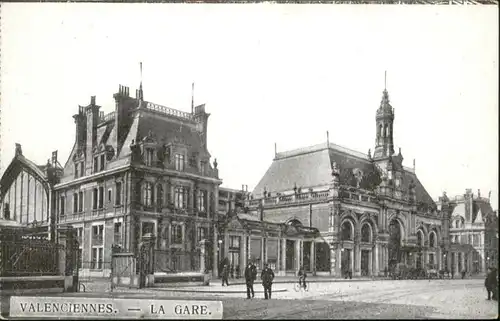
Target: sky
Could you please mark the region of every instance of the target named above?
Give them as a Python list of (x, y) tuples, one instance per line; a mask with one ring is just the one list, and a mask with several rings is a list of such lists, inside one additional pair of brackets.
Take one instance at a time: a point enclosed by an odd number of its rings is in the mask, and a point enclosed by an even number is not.
[(387, 89), (395, 112), (394, 135), (395, 150), (401, 147), (405, 165), (411, 167), (416, 158), (416, 173), (434, 200), (445, 191), (450, 196), (464, 194), (467, 187), (487, 197), (490, 190), (493, 209), (498, 209), (498, 11), (496, 6), (279, 5), (275, 4), (219, 5), (187, 4), (79, 4), (71, 3), (41, 4), (3, 3), (1, 13), (1, 163), (4, 170), (14, 155), (15, 143), (21, 143), (24, 155), (38, 163), (45, 163), (53, 150), (59, 150), (59, 161), (64, 165), (74, 144), (75, 132), (74, 116), (79, 105), (88, 105), (93, 94), (105, 113), (115, 110), (113, 96), (120, 84), (127, 85), (133, 94), (140, 81), (139, 61), (143, 63), (144, 100), (190, 112), (191, 84), (195, 81), (194, 104), (206, 103), (206, 110), (211, 114), (208, 127), (208, 150), (217, 161), (223, 186), (239, 189), (245, 183), (251, 191), (272, 163), (275, 142), (278, 152), (326, 142), (327, 130), (331, 142), (365, 153), (375, 145), (375, 113), (380, 103), (384, 86), (384, 72), (387, 71)]

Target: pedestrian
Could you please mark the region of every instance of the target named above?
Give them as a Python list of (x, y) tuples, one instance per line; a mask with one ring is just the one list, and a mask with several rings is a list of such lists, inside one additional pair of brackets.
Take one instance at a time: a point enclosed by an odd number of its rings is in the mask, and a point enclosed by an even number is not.
[(493, 294), (493, 298), (494, 300), (498, 300), (497, 285), (498, 287), (497, 280), (497, 273), (496, 268), (490, 267), (487, 275), (485, 281), (485, 285), (488, 295), (487, 300), (491, 300), (492, 296), (491, 294)]
[(228, 287), (229, 286), (228, 281), (229, 272), (229, 268), (227, 264), (225, 264), (223, 268), (222, 275), (222, 285), (223, 287), (225, 283)]
[(466, 270), (467, 269), (463, 268), (461, 273), (462, 275), (462, 279), (464, 279), (466, 275)]
[(253, 265), (250, 261), (245, 269), (245, 278), (247, 290), (247, 299), (254, 298), (254, 290), (253, 286), (256, 279), (257, 272), (256, 269), (255, 265)]
[(305, 290), (307, 287), (306, 280), (307, 274), (302, 266), (301, 267), (298, 273), (299, 281), (299, 285), (301, 285)]
[(265, 299), (271, 299), (272, 289), (272, 284), (274, 277), (274, 272), (269, 268), (267, 263), (264, 264), (264, 269), (262, 270), (261, 275), (262, 284), (264, 288)]

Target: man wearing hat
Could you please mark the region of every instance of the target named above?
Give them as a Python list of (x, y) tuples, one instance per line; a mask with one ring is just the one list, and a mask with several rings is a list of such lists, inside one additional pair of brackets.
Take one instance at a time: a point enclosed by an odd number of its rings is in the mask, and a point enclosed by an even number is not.
[(272, 288), (272, 284), (274, 277), (274, 272), (269, 268), (267, 263), (265, 263), (261, 274), (261, 278), (264, 289), (265, 297), (265, 299), (271, 299)]
[(487, 300), (491, 300), (492, 297), (493, 299), (494, 300), (498, 300), (498, 291), (497, 272), (496, 268), (492, 267), (491, 266), (485, 280), (485, 286), (488, 293), (488, 295)]

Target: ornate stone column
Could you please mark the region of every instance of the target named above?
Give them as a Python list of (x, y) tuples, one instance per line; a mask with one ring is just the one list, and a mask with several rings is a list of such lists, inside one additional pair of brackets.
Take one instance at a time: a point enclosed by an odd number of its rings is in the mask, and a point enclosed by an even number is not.
[(281, 247), (282, 251), (281, 264), (281, 269), (284, 276), (286, 272), (286, 258), (287, 254), (286, 249), (286, 238), (282, 238), (284, 239), (281, 239)]
[(294, 268), (297, 273), (300, 267), (300, 240), (295, 240), (295, 264)]
[(313, 239), (310, 244), (310, 267), (313, 275), (316, 275), (316, 264), (315, 266), (316, 260), (315, 246), (315, 242)]

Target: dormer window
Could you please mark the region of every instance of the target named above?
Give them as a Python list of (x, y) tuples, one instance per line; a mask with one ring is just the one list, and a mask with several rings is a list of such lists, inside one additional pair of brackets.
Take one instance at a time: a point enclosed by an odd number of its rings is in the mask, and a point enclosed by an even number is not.
[(183, 171), (184, 169), (185, 158), (183, 154), (176, 154), (175, 157), (175, 169), (178, 171)]
[(145, 151), (145, 163), (147, 166), (151, 166), (153, 165), (153, 161), (154, 151), (152, 148), (147, 148)]
[(205, 174), (206, 176), (206, 170), (207, 162), (205, 161), (201, 161), (200, 164), (200, 175), (204, 176)]
[(105, 168), (105, 155), (103, 154), (101, 155), (100, 156), (100, 171), (103, 171)]

